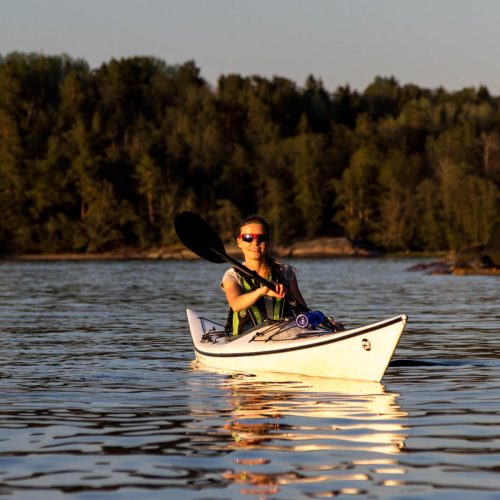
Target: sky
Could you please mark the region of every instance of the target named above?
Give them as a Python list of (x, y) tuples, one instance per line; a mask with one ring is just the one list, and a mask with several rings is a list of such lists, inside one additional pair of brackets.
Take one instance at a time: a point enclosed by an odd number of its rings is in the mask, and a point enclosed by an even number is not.
[(142, 55), (158, 57), (168, 64), (180, 64), (193, 59), (206, 81), (215, 86), (220, 75), (235, 73), (245, 76), (256, 75), (268, 78), (275, 76), (287, 78), (303, 86), (309, 74), (322, 80), (325, 88), (332, 92), (344, 84), (362, 92), (377, 76), (396, 78), (402, 86), (409, 83), (428, 88), (443, 87), (450, 91), (485, 85), (493, 95), (500, 95), (500, 74), (498, 60), (500, 44), (500, 0), (78, 0), (0, 0), (0, 55), (4, 56), (13, 51), (42, 53), (46, 55), (64, 54), (86, 60), (93, 69), (112, 59)]

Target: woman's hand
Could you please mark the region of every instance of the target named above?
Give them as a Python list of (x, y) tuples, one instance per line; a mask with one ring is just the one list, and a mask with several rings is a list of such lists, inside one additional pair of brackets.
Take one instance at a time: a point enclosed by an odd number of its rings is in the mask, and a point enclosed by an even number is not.
[(266, 296), (282, 299), (285, 297), (286, 290), (283, 284), (276, 284), (276, 286), (277, 290), (275, 291), (270, 289), (270, 288), (263, 286), (259, 290), (264, 290), (263, 295), (268, 295)]
[(232, 280), (227, 280), (223, 282), (223, 287), (225, 291), (227, 300), (230, 306), (233, 311), (239, 311), (250, 307), (261, 298), (267, 295), (267, 296), (281, 299), (285, 297), (285, 287), (281, 284), (276, 284), (277, 291), (272, 290), (267, 287), (263, 286), (248, 292), (242, 292), (241, 288)]

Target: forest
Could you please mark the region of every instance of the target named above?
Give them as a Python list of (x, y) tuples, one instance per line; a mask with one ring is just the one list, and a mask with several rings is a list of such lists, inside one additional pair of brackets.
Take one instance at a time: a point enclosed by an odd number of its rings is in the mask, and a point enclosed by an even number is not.
[(172, 66), (154, 57), (133, 57), (107, 62), (92, 70), (86, 61), (65, 55), (51, 56), (29, 53), (11, 53), (0, 57), (0, 254), (77, 252), (96, 253), (128, 248), (142, 250), (173, 245), (178, 241), (172, 226), (174, 214), (187, 209), (201, 214), (226, 238), (231, 236), (240, 218), (256, 212), (266, 217), (274, 227), (273, 238), (278, 244), (324, 236), (341, 236), (369, 243), (386, 252), (461, 250), (484, 244), (500, 227), (500, 99), (482, 87), (450, 92), (442, 88), (429, 89), (410, 84), (400, 85), (395, 77), (378, 77), (362, 92), (343, 86), (329, 92), (320, 79), (309, 75), (302, 88), (287, 78), (222, 74), (215, 87), (204, 80), (194, 60)]

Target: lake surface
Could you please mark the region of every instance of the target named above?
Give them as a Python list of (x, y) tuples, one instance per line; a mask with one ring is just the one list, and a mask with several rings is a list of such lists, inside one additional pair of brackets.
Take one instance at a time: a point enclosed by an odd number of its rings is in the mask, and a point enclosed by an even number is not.
[(279, 375), (225, 374), (196, 368), (184, 309), (188, 306), (224, 323), (227, 311), (218, 283), (226, 266), (197, 261), (35, 262), (0, 262), (0, 496), (13, 499), (190, 498), (196, 499), (427, 498), (500, 498), (500, 278), (493, 276), (430, 276), (406, 271), (416, 260), (343, 259), (294, 261), (303, 293), (310, 306), (332, 314), (351, 327), (406, 312), (410, 320), (382, 384)]

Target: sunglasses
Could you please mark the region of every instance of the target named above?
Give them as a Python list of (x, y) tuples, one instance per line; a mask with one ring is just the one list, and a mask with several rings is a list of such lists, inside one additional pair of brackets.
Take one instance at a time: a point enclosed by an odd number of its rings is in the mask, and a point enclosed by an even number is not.
[(257, 245), (264, 242), (268, 242), (269, 238), (267, 234), (254, 234), (248, 233), (246, 234), (240, 234), (240, 236), (241, 240), (247, 243), (252, 243), (253, 241), (257, 241)]

